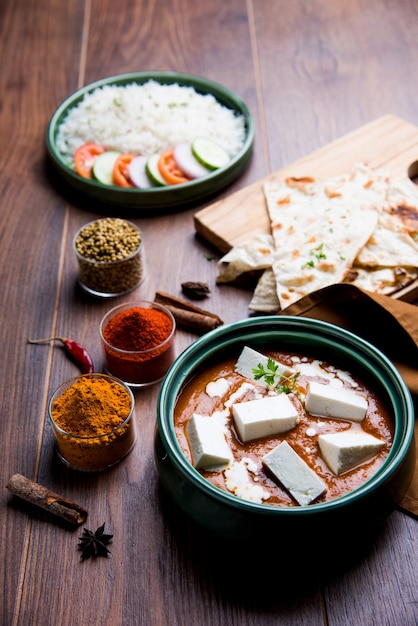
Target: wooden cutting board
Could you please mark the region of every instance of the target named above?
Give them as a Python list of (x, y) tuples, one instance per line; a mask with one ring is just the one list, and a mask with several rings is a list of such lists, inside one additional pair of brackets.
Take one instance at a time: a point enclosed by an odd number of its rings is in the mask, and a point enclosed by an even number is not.
[[(281, 180), (288, 176), (310, 176), (325, 178), (343, 173), (349, 169), (357, 162), (364, 162), (374, 168), (382, 167), (387, 169), (392, 180), (418, 176), (418, 127), (392, 115), (386, 115), (331, 143), (303, 158), (230, 195), (201, 210), (194, 215), (195, 231), (222, 253), (229, 251), (232, 247), (248, 240), (257, 234), (271, 232), (263, 191), (263, 183)], [(415, 300), (418, 293), (418, 280), (412, 285), (398, 292), (396, 296), (409, 301)]]

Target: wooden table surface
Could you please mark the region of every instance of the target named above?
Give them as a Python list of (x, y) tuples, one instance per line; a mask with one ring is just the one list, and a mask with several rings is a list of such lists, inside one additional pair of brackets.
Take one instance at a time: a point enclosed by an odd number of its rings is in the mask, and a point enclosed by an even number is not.
[[(286, 537), (260, 538), (259, 546), (242, 545), (242, 553), (230, 552), (179, 513), (160, 489), (152, 452), (158, 385), (136, 393), (137, 446), (127, 459), (110, 471), (92, 475), (69, 471), (55, 458), (52, 433), (45, 414), (52, 391), (79, 371), (58, 348), (27, 345), (27, 337), (68, 336), (87, 346), (99, 368), (103, 367), (97, 327), (103, 313), (127, 297), (109, 301), (88, 299), (78, 290), (71, 242), (76, 229), (101, 213), (94, 203), (71, 202), (47, 167), (44, 139), (47, 122), (57, 106), (76, 89), (99, 78), (132, 71), (169, 70), (200, 75), (223, 84), (244, 99), (253, 115), (255, 127), (254, 155), (248, 170), (219, 197), (232, 193), (382, 115), (393, 114), (418, 126), (418, 9), (417, 0), (211, 0), (117, 0), (2, 0), (0, 7), (0, 257), (2, 316), (1, 392), (0, 619), (1, 626), (160, 625), (243, 625), (411, 626), (418, 622), (417, 589), (417, 521), (396, 510), (366, 549), (353, 558), (342, 557), (338, 567), (323, 568), (309, 558), (310, 533), (300, 540), (306, 542), (306, 559), (297, 564), (299, 575), (290, 578), (288, 563), (268, 556), (271, 542), (286, 542)], [(147, 257), (147, 278), (132, 297), (152, 300), (157, 289), (178, 295), (184, 280), (207, 281), (213, 293), (204, 304), (228, 323), (248, 316), (249, 292), (236, 288), (215, 286), (217, 252), (194, 233), (193, 216), (197, 208), (152, 217), (135, 215), (133, 219), (143, 230)], [(85, 506), (89, 512), (87, 529), (106, 523), (106, 531), (114, 534), (110, 557), (81, 562), (77, 544), (81, 529), (72, 530), (9, 495), (4, 485), (16, 471)], [(192, 333), (177, 331), (177, 353), (196, 339)]]

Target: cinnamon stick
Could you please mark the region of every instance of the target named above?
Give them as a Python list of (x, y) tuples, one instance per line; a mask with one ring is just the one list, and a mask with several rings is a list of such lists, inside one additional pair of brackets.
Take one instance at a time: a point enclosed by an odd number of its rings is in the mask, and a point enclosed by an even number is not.
[(20, 474), (14, 474), (10, 479), (6, 486), (9, 491), (15, 495), (43, 509), (48, 511), (62, 519), (75, 525), (79, 525), (85, 522), (88, 514), (87, 510), (75, 503), (62, 497), (43, 486), (27, 478)]
[(209, 311), (203, 309), (182, 299), (164, 292), (157, 291), (154, 300), (155, 302), (163, 305), (171, 311), (178, 325), (186, 329), (194, 331), (200, 334), (207, 332), (214, 329), (223, 324), (223, 320), (217, 315)]

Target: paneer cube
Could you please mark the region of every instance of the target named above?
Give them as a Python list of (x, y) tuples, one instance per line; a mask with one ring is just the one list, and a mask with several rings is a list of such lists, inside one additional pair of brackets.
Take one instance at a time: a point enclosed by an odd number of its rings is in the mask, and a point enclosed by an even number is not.
[(311, 503), (326, 491), (326, 486), (320, 478), (294, 450), (286, 441), (283, 441), (271, 451), (262, 458), (263, 465), (268, 469), (302, 507)]
[(305, 406), (308, 413), (315, 416), (330, 417), (341, 419), (345, 419), (357, 422), (361, 422), (364, 418), (367, 412), (368, 404), (366, 397), (352, 390), (344, 388), (336, 388), (329, 384), (324, 384), (313, 381), (309, 381)]
[(232, 459), (232, 453), (222, 429), (216, 421), (210, 417), (204, 416), (197, 414), (193, 414), (188, 423), (186, 429), (192, 456), (192, 464), (197, 469), (218, 469), (228, 464)]
[(364, 432), (349, 429), (341, 432), (325, 434), (318, 437), (318, 442), (321, 453), (326, 463), (330, 469), (335, 475), (339, 475), (370, 459), (377, 454), (384, 444), (384, 442), (369, 434)]
[(234, 404), (232, 408), (234, 421), (237, 432), (242, 442), (247, 442), (254, 439), (278, 434), (289, 430), (295, 427), (299, 421), (298, 411), (286, 394), (282, 393), (274, 396), (267, 396), (260, 399)]
[[(255, 382), (258, 384), (267, 388), (269, 386), (262, 378), (256, 381), (253, 373), (253, 369), (258, 368), (259, 365), (263, 365), (267, 369), (268, 357), (245, 345), (236, 363), (235, 368), (236, 371), (246, 378)], [(278, 381), (280, 376), (289, 376), (294, 373), (292, 369), (274, 360), (278, 367), (277, 371)]]

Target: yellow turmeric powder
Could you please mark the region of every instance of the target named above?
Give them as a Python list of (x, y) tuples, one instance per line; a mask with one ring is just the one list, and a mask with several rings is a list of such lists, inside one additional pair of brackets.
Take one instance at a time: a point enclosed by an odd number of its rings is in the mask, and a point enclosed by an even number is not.
[(56, 392), (50, 402), (50, 414), (56, 436), (58, 452), (64, 462), (73, 468), (88, 471), (96, 471), (110, 466), (122, 459), (133, 447), (135, 440), (134, 420), (132, 419), (134, 399), (129, 389), (118, 381), (106, 375), (98, 374), (88, 374), (69, 381)]

